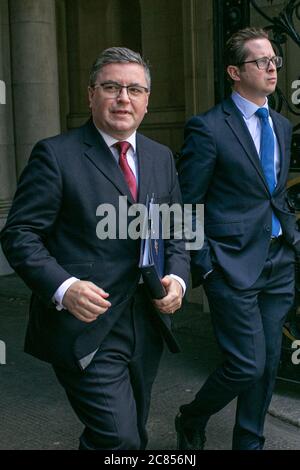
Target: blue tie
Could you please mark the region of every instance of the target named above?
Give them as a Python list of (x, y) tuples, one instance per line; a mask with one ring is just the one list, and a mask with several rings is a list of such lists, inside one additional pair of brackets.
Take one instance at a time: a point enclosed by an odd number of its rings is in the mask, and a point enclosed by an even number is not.
[[(263, 170), (268, 186), (270, 193), (272, 194), (276, 186), (276, 182), (274, 164), (274, 134), (269, 122), (269, 114), (268, 109), (264, 108), (257, 108), (256, 115), (260, 118), (261, 126), (260, 156), (260, 157)], [(278, 237), (280, 230), (280, 223), (278, 219), (272, 211), (272, 237)]]

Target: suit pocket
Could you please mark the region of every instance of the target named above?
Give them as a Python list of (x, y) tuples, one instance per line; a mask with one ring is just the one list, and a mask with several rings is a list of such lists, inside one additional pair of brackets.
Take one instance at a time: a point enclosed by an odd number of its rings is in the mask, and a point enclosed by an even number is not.
[(96, 320), (86, 325), (86, 326), (77, 337), (75, 341), (73, 350), (76, 358), (79, 360), (96, 350), (101, 344), (104, 339), (120, 316), (127, 308), (131, 300), (131, 295), (127, 295), (125, 299), (115, 305), (114, 305), (103, 314), (99, 315)]
[(219, 238), (224, 238), (228, 237), (239, 236), (243, 234), (244, 232), (244, 222), (231, 222), (227, 223), (207, 224), (205, 224), (205, 233), (208, 237)]
[(208, 274), (208, 275), (204, 280), (205, 285), (211, 281), (213, 281), (224, 278), (223, 272), (221, 268), (218, 267), (220, 266), (214, 266), (212, 272)]

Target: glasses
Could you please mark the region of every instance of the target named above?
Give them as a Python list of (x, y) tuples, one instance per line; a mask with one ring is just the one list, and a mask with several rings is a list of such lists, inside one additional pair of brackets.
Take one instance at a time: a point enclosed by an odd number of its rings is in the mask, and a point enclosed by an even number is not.
[(127, 91), (128, 97), (131, 99), (138, 99), (142, 97), (149, 92), (148, 88), (140, 85), (130, 84), (132, 85), (122, 85), (117, 82), (103, 82), (105, 83), (95, 84), (92, 88), (97, 88), (101, 87), (105, 95), (109, 98), (115, 98), (119, 96), (124, 87)]
[(283, 60), (281, 56), (273, 56), (272, 58), (264, 57), (254, 60), (241, 62), (241, 63), (237, 65), (240, 65), (248, 63), (256, 63), (258, 69), (263, 70), (268, 70), (271, 61), (273, 64), (277, 69), (282, 67)]

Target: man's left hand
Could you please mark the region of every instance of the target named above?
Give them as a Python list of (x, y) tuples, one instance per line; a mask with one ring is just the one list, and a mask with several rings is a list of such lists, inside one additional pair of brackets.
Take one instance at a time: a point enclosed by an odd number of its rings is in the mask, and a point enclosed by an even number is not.
[(167, 293), (165, 297), (161, 299), (154, 299), (153, 302), (157, 309), (162, 313), (168, 314), (172, 314), (181, 307), (182, 301), (182, 287), (179, 282), (175, 279), (169, 276), (165, 276), (162, 280), (162, 283)]

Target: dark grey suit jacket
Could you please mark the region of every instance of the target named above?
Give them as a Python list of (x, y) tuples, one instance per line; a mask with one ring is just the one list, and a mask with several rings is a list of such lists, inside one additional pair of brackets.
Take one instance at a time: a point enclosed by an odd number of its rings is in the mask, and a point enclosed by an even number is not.
[[(83, 126), (61, 135), (41, 141), (34, 148), (28, 164), (23, 172), (6, 225), (1, 234), (2, 247), (10, 264), (33, 291), (30, 310), (30, 317), (25, 344), (26, 351), (44, 360), (70, 368), (76, 368), (78, 360), (97, 349), (120, 315), (128, 305), (137, 288), (140, 275), (138, 267), (140, 240), (101, 239), (96, 236), (96, 227), (99, 220), (95, 212), (100, 204), (109, 203), (115, 207), (118, 215), (119, 197), (126, 194), (129, 206), (133, 201), (121, 170), (91, 120)], [(155, 193), (157, 202), (173, 203), (182, 202), (172, 155), (169, 149), (137, 133), (137, 149), (139, 173), (139, 202), (145, 203), (147, 194)], [(57, 288), (71, 276), (93, 282), (110, 293), (111, 308), (92, 323), (81, 322), (68, 312), (56, 310), (51, 299)], [(171, 240), (165, 241), (165, 273), (175, 273), (188, 283), (189, 257), (185, 250), (183, 240)], [(178, 350), (170, 329), (170, 318), (157, 312), (149, 301), (149, 307), (158, 326), (171, 350)]]

